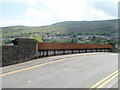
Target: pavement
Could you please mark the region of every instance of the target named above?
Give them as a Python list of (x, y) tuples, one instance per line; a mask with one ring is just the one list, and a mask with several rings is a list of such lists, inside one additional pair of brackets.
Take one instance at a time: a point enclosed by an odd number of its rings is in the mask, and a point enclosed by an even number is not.
[(19, 64), (6, 67), (2, 68), (4, 70), (3, 71), (0, 75), (1, 78), (2, 76), (2, 85), (1, 83), (2, 88), (118, 88), (118, 79), (117, 75), (119, 71), (118, 70), (118, 54), (116, 53), (106, 53), (100, 52), (102, 53), (91, 53), (77, 54), (65, 55), (59, 56), (55, 56), (44, 58), (38, 59), (31, 61)]

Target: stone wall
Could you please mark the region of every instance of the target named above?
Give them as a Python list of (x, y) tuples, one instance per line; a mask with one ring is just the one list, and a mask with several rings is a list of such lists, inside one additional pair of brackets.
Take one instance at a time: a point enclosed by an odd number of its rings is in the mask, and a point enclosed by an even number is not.
[(33, 39), (16, 39), (13, 41), (14, 45), (18, 45), (18, 62), (22, 62), (35, 58), (37, 55), (37, 50), (38, 52), (37, 47), (37, 41)]
[(38, 44), (37, 46), (37, 41), (33, 39), (22, 39), (18, 38), (18, 39), (13, 40), (14, 45), (10, 45), (4, 46), (3, 44), (2, 49), (2, 63), (1, 61), (2, 65), (2, 66), (6, 66), (9, 65), (23, 62), (36, 58), (37, 56), (38, 49), (37, 48)]
[(19, 46), (15, 45), (8, 46), (10, 45), (6, 46), (2, 46), (2, 63), (1, 61), (3, 67), (4, 66), (13, 64), (17, 63), (18, 57), (18, 53), (17, 49), (18, 51), (18, 47)]

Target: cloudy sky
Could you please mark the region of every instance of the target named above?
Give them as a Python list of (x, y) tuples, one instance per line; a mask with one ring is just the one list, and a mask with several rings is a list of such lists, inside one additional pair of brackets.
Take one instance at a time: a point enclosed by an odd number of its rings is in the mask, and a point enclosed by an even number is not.
[(117, 19), (118, 15), (117, 16), (118, 10), (118, 0), (0, 0), (0, 22), (1, 20), (0, 26), (22, 25), (29, 26), (38, 26), (49, 25), (57, 22), (68, 21), (85, 21), (100, 20)]

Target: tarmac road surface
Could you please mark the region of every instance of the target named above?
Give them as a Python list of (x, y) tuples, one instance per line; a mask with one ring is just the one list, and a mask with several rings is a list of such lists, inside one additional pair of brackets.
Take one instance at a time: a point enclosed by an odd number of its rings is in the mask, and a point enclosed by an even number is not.
[[(118, 88), (118, 85), (116, 84), (118, 81), (118, 75), (119, 71), (118, 66), (118, 54), (116, 53), (101, 53), (97, 54), (87, 54), (83, 55), (79, 54), (75, 54), (70, 58), (65, 57), (65, 54), (64, 56), (61, 56), (66, 58), (62, 58), (58, 57), (58, 60), (55, 60), (47, 62), (29, 67), (21, 69), (15, 71), (11, 71), (3, 74), (0, 74), (0, 77), (2, 77), (2, 88)], [(50, 58), (45, 58), (48, 59)]]

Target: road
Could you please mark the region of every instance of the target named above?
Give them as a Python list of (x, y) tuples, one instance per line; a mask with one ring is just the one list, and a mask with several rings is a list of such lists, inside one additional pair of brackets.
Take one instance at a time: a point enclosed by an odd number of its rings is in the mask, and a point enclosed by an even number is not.
[[(117, 75), (115, 74), (118, 69), (118, 54), (114, 53), (101, 53), (99, 54), (95, 54), (91, 55), (87, 54), (83, 56), (82, 57), (80, 53), (78, 56), (74, 56), (70, 58), (59, 59), (55, 61), (52, 61), (41, 64), (35, 66), (27, 67), (29, 68), (24, 68), (20, 70), (9, 72), (7, 74), (3, 74), (2, 77), (2, 87), (5, 88), (112, 88), (112, 87), (116, 88), (119, 86), (115, 83), (117, 83)], [(96, 84), (100, 83), (99, 84), (99, 85)], [(111, 75), (113, 76), (110, 76)], [(105, 79), (107, 80), (104, 80)]]

